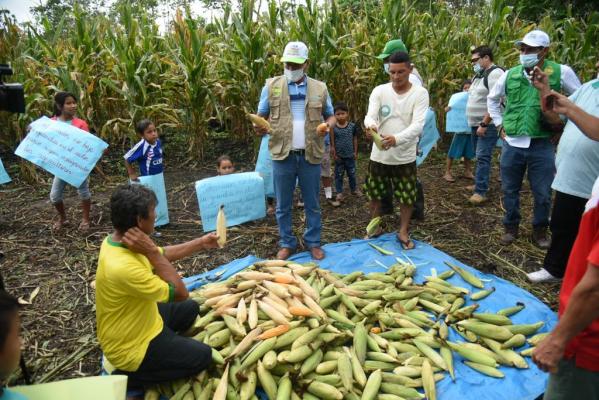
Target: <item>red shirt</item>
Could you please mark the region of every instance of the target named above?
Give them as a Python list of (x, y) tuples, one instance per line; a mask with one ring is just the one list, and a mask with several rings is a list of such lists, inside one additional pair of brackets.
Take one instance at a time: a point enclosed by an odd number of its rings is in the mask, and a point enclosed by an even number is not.
[[(573, 290), (581, 280), (589, 267), (589, 263), (595, 267), (599, 267), (599, 177), (593, 188), (593, 194), (587, 205), (581, 221), (577, 238), (573, 246), (562, 285), (560, 294), (559, 317), (564, 313)], [(568, 343), (565, 354), (567, 358), (575, 357), (576, 366), (591, 371), (599, 371), (599, 319), (596, 319)]]
[[(69, 121), (65, 121), (63, 122), (69, 123), (73, 126), (77, 128), (81, 129), (87, 132), (89, 132), (89, 128), (87, 123), (83, 120), (75, 117), (71, 120)], [(50, 119), (55, 120), (59, 119), (55, 115)]]

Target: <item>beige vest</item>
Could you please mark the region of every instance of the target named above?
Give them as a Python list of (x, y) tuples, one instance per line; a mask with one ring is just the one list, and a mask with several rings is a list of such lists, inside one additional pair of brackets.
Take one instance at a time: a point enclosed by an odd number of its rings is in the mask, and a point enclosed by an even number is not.
[[(292, 142), (293, 124), (293, 119), (287, 81), (284, 75), (267, 80), (269, 99), (271, 134), (269, 142), (269, 149), (273, 160), (284, 160), (289, 154)], [(314, 164), (320, 164), (324, 153), (324, 138), (318, 135), (316, 131), (317, 126), (322, 122), (322, 113), (326, 106), (328, 94), (326, 85), (322, 82), (306, 77), (307, 81), (305, 107), (305, 139), (306, 143), (305, 156), (308, 162)]]

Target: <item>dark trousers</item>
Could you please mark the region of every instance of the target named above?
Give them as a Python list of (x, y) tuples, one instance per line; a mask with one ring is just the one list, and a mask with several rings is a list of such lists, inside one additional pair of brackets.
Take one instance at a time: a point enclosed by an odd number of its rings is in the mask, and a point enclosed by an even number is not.
[(554, 276), (561, 278), (564, 276), (569, 256), (577, 235), (580, 223), (585, 207), (586, 199), (556, 191), (553, 206), (550, 223), (550, 227), (552, 235), (551, 245), (546, 254), (544, 261), (544, 268)]
[(128, 389), (140, 389), (157, 383), (166, 382), (195, 375), (209, 367), (212, 363), (211, 348), (205, 344), (190, 338), (181, 336), (177, 333), (184, 332), (191, 327), (198, 315), (199, 305), (192, 299), (177, 303), (158, 303), (159, 312), (163, 319), (164, 325), (163, 330), (150, 343), (143, 360), (137, 371), (131, 372), (117, 370), (112, 374), (123, 374), (128, 376)]
[[(417, 192), (417, 196), (412, 215), (412, 219), (424, 220), (424, 196), (423, 187), (420, 181), (417, 178), (416, 188)], [(387, 197), (384, 197), (381, 201), (381, 215), (392, 215), (394, 211), (393, 202), (393, 196), (391, 195)]]

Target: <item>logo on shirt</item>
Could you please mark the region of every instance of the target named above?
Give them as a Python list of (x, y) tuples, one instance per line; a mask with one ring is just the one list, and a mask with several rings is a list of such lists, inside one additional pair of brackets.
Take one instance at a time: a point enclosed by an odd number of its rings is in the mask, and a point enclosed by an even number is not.
[(551, 66), (547, 66), (549, 67), (545, 68), (544, 72), (549, 76), (551, 76), (554, 72), (554, 68)]
[(281, 96), (282, 93), (282, 89), (278, 87), (274, 87), (273, 89), (272, 87), (272, 92), (273, 96)]
[(386, 117), (390, 115), (391, 111), (390, 107), (387, 105), (383, 105), (380, 109), (380, 114), (382, 117)]

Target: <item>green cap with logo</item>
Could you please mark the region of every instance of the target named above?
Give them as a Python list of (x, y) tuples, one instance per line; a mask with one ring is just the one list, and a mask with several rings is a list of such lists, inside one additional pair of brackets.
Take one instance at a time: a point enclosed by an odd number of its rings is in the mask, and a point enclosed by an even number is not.
[(383, 60), (388, 57), (395, 52), (401, 51), (404, 52), (408, 53), (407, 47), (405, 45), (401, 39), (396, 39), (394, 40), (388, 41), (385, 46), (382, 53), (377, 56), (377, 58)]

